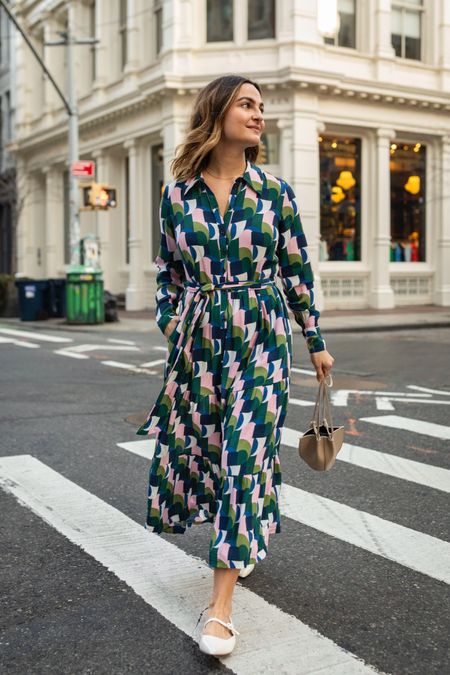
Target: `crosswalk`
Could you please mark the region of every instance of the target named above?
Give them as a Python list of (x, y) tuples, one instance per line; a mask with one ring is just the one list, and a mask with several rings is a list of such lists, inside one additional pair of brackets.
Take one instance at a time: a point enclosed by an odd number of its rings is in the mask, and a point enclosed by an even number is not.
[[(427, 575), (450, 584), (450, 544), (433, 537), (319, 495), (310, 493), (284, 482), (282, 486), (280, 508), (283, 515), (334, 537)], [(147, 441), (136, 441), (117, 444), (123, 449), (149, 459), (153, 456), (155, 441), (151, 439)], [(436, 467), (431, 467), (442, 473), (441, 484), (445, 491), (450, 492), (450, 471)], [(292, 429), (285, 427), (282, 443), (289, 437), (299, 433)]]
[[(208, 604), (211, 578), (208, 566), (200, 559), (184, 552), (177, 546), (152, 533), (98, 497), (82, 488), (31, 455), (0, 457), (0, 486), (62, 534), (106, 567), (181, 631), (198, 641), (195, 622), (201, 610)], [(351, 675), (355, 673), (380, 673), (373, 666), (309, 626), (238, 583), (233, 606), (233, 614), (235, 625), (243, 627), (236, 651), (223, 662), (232, 672), (240, 673), (282, 672), (296, 674)], [(444, 584), (450, 584), (450, 543), (337, 501), (283, 482), (280, 503), (282, 516), (344, 543), (353, 546)], [(404, 481), (446, 493), (450, 492), (450, 471), (375, 450), (345, 443), (338, 456), (338, 460)], [(150, 461), (155, 449), (155, 439), (117, 442), (118, 449)], [(281, 441), (285, 452), (296, 448), (300, 432), (285, 426)], [(270, 649), (261, 650), (261, 644), (271, 644)]]
[[(176, 546), (151, 533), (116, 509), (74, 483), (30, 455), (21, 455), (0, 459), (0, 485), (67, 538), (105, 566), (178, 628), (195, 639), (195, 619), (208, 603), (210, 591), (210, 572), (208, 566), (200, 560), (183, 552)], [(336, 675), (360, 675), (378, 672), (354, 655), (244, 587), (238, 587), (232, 608), (235, 624), (247, 627), (241, 636), (239, 647), (226, 661), (226, 666), (239, 675), (282, 672), (289, 673), (332, 673)], [(270, 651), (260, 646), (272, 644)]]
[[(203, 560), (182, 550), (176, 537), (171, 542), (145, 530), (142, 525), (32, 455), (24, 454), (0, 458), (0, 486), (66, 538), (104, 566), (182, 632), (197, 641), (199, 636), (194, 627), (200, 611), (208, 604), (211, 587), (211, 572)], [(346, 503), (347, 495), (321, 495), (320, 481), (311, 482), (308, 490), (283, 474), (280, 505), (282, 516), (291, 527), (307, 529), (312, 539), (323, 537), (349, 551), (360, 551), (375, 564), (389, 564), (400, 570), (405, 580), (418, 574), (430, 584), (450, 585), (450, 545), (436, 528), (431, 536), (413, 521), (401, 523), (393, 508), (388, 516), (357, 507), (359, 502)], [(368, 659), (363, 660), (354, 645), (350, 650), (308, 625), (307, 613), (301, 615), (303, 621), (280, 608), (276, 599), (266, 600), (263, 589), (258, 595), (239, 581), (233, 605), (233, 621), (241, 632), (235, 652), (222, 663), (233, 672), (249, 674), (281, 672), (298, 675), (351, 675), (355, 673), (381, 673)], [(378, 415), (366, 413), (355, 418), (359, 428), (384, 431), (384, 443), (368, 442), (372, 447), (345, 442), (336, 460), (377, 483), (385, 478), (387, 491), (397, 486), (401, 495), (417, 494), (417, 488), (439, 503), (450, 491), (450, 470), (428, 462), (415, 461), (399, 454), (385, 442), (390, 430), (405, 439), (438, 440), (440, 450), (449, 449), (450, 426), (407, 415), (392, 414), (392, 403), (397, 400), (408, 405), (427, 400), (448, 406), (450, 391), (407, 384), (408, 392), (363, 391), (366, 401), (377, 401)], [(99, 345), (74, 345), (72, 339), (42, 334), (40, 342), (31, 332), (1, 328), (0, 344), (16, 348), (38, 349), (46, 344), (50, 354), (71, 354), (70, 358), (88, 359)], [(110, 347), (115, 356), (123, 348), (127, 360), (97, 359), (98, 365), (143, 376), (160, 374), (166, 349), (156, 345), (154, 358), (142, 355), (131, 340), (110, 339), (101, 348)], [(155, 449), (155, 440), (149, 439), (118, 442), (112, 449), (124, 462), (129, 454), (142, 458), (143, 469), (147, 468)], [(300, 431), (284, 426), (281, 441), (283, 453), (298, 460), (297, 449)], [(333, 404), (338, 408), (353, 401), (355, 390), (336, 390)], [(314, 402), (290, 397), (290, 405), (309, 408)], [(312, 369), (294, 369), (301, 375), (315, 376)]]

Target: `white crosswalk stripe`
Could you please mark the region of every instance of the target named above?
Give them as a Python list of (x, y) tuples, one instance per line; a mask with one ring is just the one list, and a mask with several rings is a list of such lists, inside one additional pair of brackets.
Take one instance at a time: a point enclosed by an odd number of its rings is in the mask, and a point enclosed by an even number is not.
[[(284, 482), (281, 491), (280, 510), (283, 515), (348, 543), (352, 544), (436, 579), (450, 583), (450, 544), (437, 538), (433, 537), (327, 498), (301, 490)], [(155, 447), (155, 439), (116, 444), (122, 448), (150, 460), (153, 455)]]
[(444, 440), (450, 440), (450, 427), (422, 420), (394, 415), (386, 415), (375, 417), (361, 417), (359, 420), (382, 426), (409, 431), (415, 433), (435, 437)]
[(439, 539), (316, 494), (312, 494), (284, 483), (281, 493), (281, 511), (283, 515), (330, 535), (426, 575), (450, 584), (450, 544)]
[[(146, 531), (144, 527), (30, 455), (0, 457), (0, 485), (72, 542), (80, 547), (128, 585), (163, 616), (188, 635), (193, 635), (196, 619), (210, 599), (212, 572), (203, 561), (187, 554), (158, 535)], [(233, 606), (233, 620), (237, 628), (242, 630), (235, 651), (223, 661), (235, 673), (244, 675), (278, 672), (307, 675), (320, 672), (324, 675), (352, 675), (378, 672), (353, 654), (251, 591), (238, 584), (235, 592)], [(271, 645), (270, 651), (260, 647), (267, 644)]]
[[(351, 444), (345, 442), (337, 456), (338, 460), (346, 462), (350, 464), (412, 482), (446, 492), (450, 492), (450, 470), (399, 457), (395, 455)], [(285, 426), (282, 431), (281, 444), (297, 449), (300, 433), (294, 429)]]

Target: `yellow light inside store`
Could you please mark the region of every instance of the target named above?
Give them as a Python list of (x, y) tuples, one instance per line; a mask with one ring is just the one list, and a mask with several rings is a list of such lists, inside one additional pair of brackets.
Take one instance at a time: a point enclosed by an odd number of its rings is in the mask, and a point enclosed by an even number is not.
[(341, 171), (339, 176), (337, 180), (336, 179), (336, 184), (343, 188), (345, 190), (347, 190), (354, 186), (356, 182), (351, 172), (352, 171)]
[(334, 203), (338, 203), (344, 199), (345, 199), (345, 194), (340, 186), (334, 186), (333, 185), (332, 190), (331, 198)]
[(414, 195), (418, 194), (420, 190), (420, 176), (414, 175), (410, 175), (412, 176), (409, 176), (407, 181), (404, 186), (404, 189)]

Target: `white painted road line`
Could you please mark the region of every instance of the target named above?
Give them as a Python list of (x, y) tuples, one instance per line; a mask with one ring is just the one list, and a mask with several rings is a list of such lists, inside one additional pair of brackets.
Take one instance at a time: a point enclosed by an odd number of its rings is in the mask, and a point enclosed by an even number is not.
[(109, 360), (101, 361), (102, 365), (105, 365), (110, 367), (128, 370), (134, 373), (139, 373), (150, 374), (154, 375), (158, 374), (157, 371), (150, 370), (130, 364)]
[(375, 417), (363, 417), (358, 419), (363, 421), (383, 426), (410, 431), (411, 432), (434, 437), (444, 440), (450, 440), (450, 427), (438, 424), (412, 418), (403, 417), (395, 415), (386, 415)]
[[(405, 402), (409, 403), (413, 402), (423, 404), (450, 405), (450, 401), (446, 400), (442, 400), (418, 399), (414, 399), (402, 397), (385, 397), (385, 401)], [(394, 409), (393, 407), (391, 408), (381, 408), (384, 409)]]
[[(340, 451), (337, 456), (338, 460), (344, 461), (350, 464), (391, 476), (395, 478), (405, 480), (446, 492), (450, 492), (450, 470), (404, 458), (388, 453), (350, 444), (344, 442)], [(282, 431), (281, 444), (297, 449), (300, 433), (290, 428), (285, 427)]]
[[(346, 542), (357, 546), (436, 579), (450, 583), (450, 544), (444, 541), (335, 501), (297, 488), (283, 482), (281, 489), (280, 511), (282, 515)], [(133, 448), (143, 441), (117, 444), (124, 449), (149, 459), (153, 456), (155, 444)]]
[(291, 372), (293, 372), (310, 376), (315, 377), (316, 377), (316, 372), (312, 370), (308, 369), (304, 369), (295, 367), (291, 367)]
[(416, 385), (407, 385), (408, 388), (427, 393), (439, 395), (443, 395), (450, 396), (450, 391), (441, 390), (437, 390), (424, 387)]
[[(198, 615), (210, 600), (212, 572), (202, 560), (185, 553), (174, 544), (151, 532), (99, 498), (80, 487), (30, 455), (0, 458), (0, 484), (22, 504), (27, 507), (123, 581), (159, 613), (187, 635), (192, 636)], [(238, 583), (234, 596), (233, 615), (234, 622), (240, 633), (234, 652), (222, 662), (236, 674), (273, 673), (281, 670), (286, 674), (312, 675), (319, 672), (325, 675), (352, 675), (378, 672), (350, 652), (340, 647), (293, 616), (289, 615)], [(261, 645), (270, 645), (270, 649), (262, 649)]]
[(80, 354), (71, 350), (65, 349), (67, 348), (63, 348), (59, 350), (54, 350), (53, 354), (65, 356), (70, 358), (81, 359), (89, 359), (89, 356), (88, 356), (84, 354)]
[(110, 345), (106, 344), (102, 345), (96, 344), (83, 344), (70, 347), (66, 349), (68, 350), (79, 353), (89, 352), (98, 350), (119, 351), (141, 351), (139, 347), (128, 345)]
[(120, 339), (108, 338), (108, 342), (120, 344), (125, 345), (135, 345), (135, 343), (134, 341), (124, 340)]
[(291, 397), (289, 399), (289, 404), (292, 404), (304, 407), (308, 407), (313, 406), (316, 404), (313, 402), (307, 401)]
[(281, 489), (281, 513), (285, 516), (339, 539), (359, 547), (440, 581), (450, 584), (450, 543), (395, 523), (316, 494), (312, 494), (284, 483)]
[(12, 344), (16, 346), (24, 347), (29, 348), (40, 348), (40, 345), (38, 344), (28, 342), (11, 338), (8, 338), (0, 336), (0, 344)]
[(73, 342), (72, 338), (67, 338), (63, 337), (50, 335), (39, 332), (11, 329), (0, 327), (0, 333), (15, 336), (21, 338), (26, 338), (45, 342), (62, 343), (66, 343)]
[(155, 448), (155, 438), (149, 439), (148, 440), (134, 441), (131, 442), (117, 443), (117, 446), (130, 452), (146, 459), (151, 460), (153, 456)]
[(166, 363), (166, 360), (164, 359), (158, 359), (151, 361), (140, 364), (141, 367), (144, 368), (157, 366), (162, 365)]
[(339, 389), (331, 392), (331, 402), (337, 407), (344, 407), (348, 405), (349, 394), (353, 394), (357, 397), (361, 396), (367, 396), (386, 397), (395, 400), (393, 397), (397, 396), (402, 397), (402, 400), (406, 399), (407, 400), (411, 399), (413, 402), (416, 398), (422, 402), (424, 398), (431, 397), (431, 394), (419, 394), (400, 392), (394, 392), (371, 390), (353, 390)]

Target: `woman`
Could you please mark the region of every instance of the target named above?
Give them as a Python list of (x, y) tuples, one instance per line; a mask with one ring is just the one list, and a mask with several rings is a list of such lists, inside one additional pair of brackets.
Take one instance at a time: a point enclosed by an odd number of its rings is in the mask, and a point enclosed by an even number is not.
[(198, 94), (185, 141), (171, 165), (175, 180), (165, 186), (160, 206), (161, 243), (157, 259), (157, 324), (169, 341), (163, 388), (138, 434), (158, 433), (149, 478), (147, 529), (156, 532), (182, 533), (192, 524), (213, 522), (208, 562), (214, 570), (213, 594), (200, 642), (201, 651), (219, 656), (232, 652), (236, 632), (231, 620), (232, 596), (237, 577), (246, 575), (267, 555), (269, 535), (280, 532), (279, 494), (281, 482), (279, 446), (288, 400), (293, 336), (285, 301), (274, 279), (279, 275), (287, 302), (302, 330), (319, 381), (329, 373), (334, 360), (327, 350), (318, 325), (319, 312), (314, 308), (313, 277), (295, 196), (289, 184), (254, 165), (264, 124), (261, 90), (258, 84), (241, 76), (221, 76), (210, 83)]

